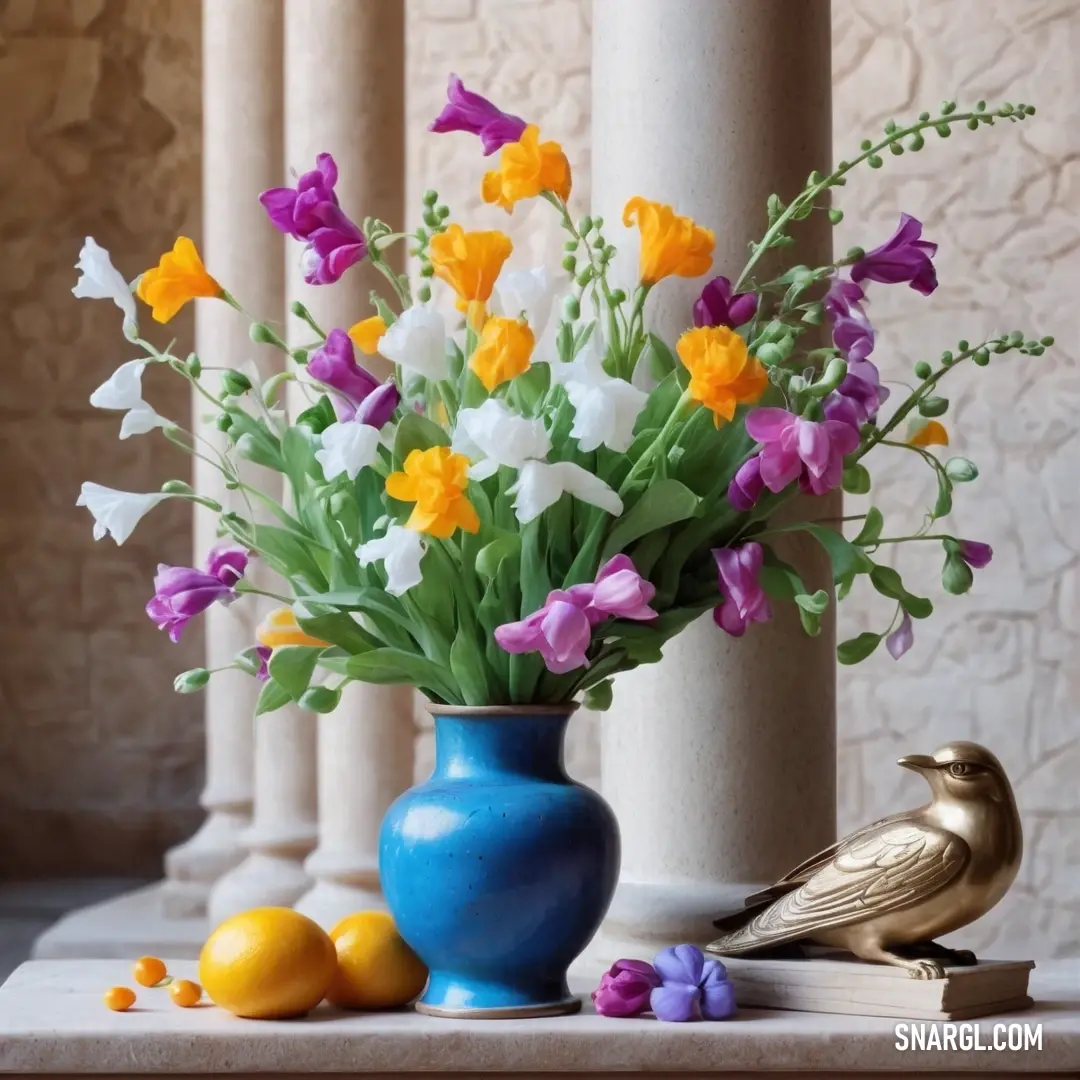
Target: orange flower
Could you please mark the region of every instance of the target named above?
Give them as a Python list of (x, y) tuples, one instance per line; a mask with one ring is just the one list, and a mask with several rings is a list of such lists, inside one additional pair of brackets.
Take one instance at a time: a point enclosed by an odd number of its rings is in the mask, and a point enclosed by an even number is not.
[(687, 331), (679, 339), (676, 347), (679, 358), (692, 376), (688, 388), (690, 396), (713, 411), (716, 426), (733, 418), (737, 405), (757, 403), (768, 386), (767, 372), (757, 358), (750, 355), (744, 338), (726, 326), (699, 328)]
[(695, 224), (691, 218), (677, 215), (670, 206), (646, 200), (639, 196), (630, 199), (624, 208), (623, 223), (628, 227), (636, 223), (641, 235), (641, 245), (639, 277), (642, 283), (651, 285), (668, 276), (696, 277), (706, 273), (712, 264), (712, 256), (715, 240), (713, 231)]
[(137, 288), (137, 296), (151, 306), (153, 319), (163, 324), (169, 322), (188, 301), (197, 297), (223, 297), (224, 291), (218, 282), (207, 273), (195, 245), (189, 238), (181, 236), (176, 241), (172, 250), (162, 255), (158, 265), (144, 272), (140, 277)]
[(949, 446), (949, 437), (946, 428), (939, 422), (935, 420), (929, 420), (910, 435), (908, 439), (909, 444), (916, 447)]
[(465, 232), (458, 224), (452, 224), (443, 232), (432, 237), (429, 246), (429, 256), (436, 276), (448, 284), (457, 294), (457, 308), (468, 313), (470, 322), (475, 326), (482, 325), (485, 307), (504, 263), (513, 249), (511, 239), (500, 231), (485, 231)]
[(569, 163), (559, 143), (551, 141), (540, 144), (538, 127), (528, 124), (518, 142), (505, 144), (502, 149), (499, 168), (484, 175), (482, 186), (482, 196), (485, 202), (498, 204), (509, 213), (517, 201), (538, 196), (544, 191), (551, 191), (564, 201), (569, 198), (572, 181)]
[(376, 315), (360, 321), (349, 328), (348, 333), (349, 337), (360, 351), (367, 355), (373, 355), (377, 352), (378, 342), (387, 330), (387, 326), (382, 316)]
[(469, 460), (464, 455), (455, 453), (444, 445), (425, 450), (413, 449), (405, 460), (403, 471), (391, 473), (386, 482), (386, 492), (392, 499), (416, 503), (405, 528), (441, 539), (449, 538), (459, 527), (470, 533), (479, 532), (480, 523), (475, 509), (464, 493), (468, 483)]
[(525, 322), (516, 318), (493, 316), (486, 322), (469, 364), (470, 368), (490, 394), (499, 385), (525, 372), (530, 366), (530, 359), (535, 343), (534, 333)]
[(272, 648), (293, 645), (326, 647), (329, 643), (309, 635), (299, 627), (293, 610), (287, 606), (271, 610), (265, 617), (256, 630), (256, 638), (259, 644)]

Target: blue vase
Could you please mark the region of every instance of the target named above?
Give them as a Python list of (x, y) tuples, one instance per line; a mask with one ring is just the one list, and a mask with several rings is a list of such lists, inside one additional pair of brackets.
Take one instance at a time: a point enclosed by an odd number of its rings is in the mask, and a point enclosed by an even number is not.
[(598, 794), (568, 778), (563, 765), (563, 737), (572, 707), (431, 707), (435, 720), (435, 768), (429, 780), (400, 796), (388, 811), (381, 830), (379, 864), (383, 893), (400, 932), (429, 968), (430, 978), (416, 1009), (432, 1015), (475, 1018), (547, 1016), (577, 1011), (581, 1002), (568, 992), (567, 969), (594, 935), (612, 899), (619, 868), (619, 833), (613, 811)]

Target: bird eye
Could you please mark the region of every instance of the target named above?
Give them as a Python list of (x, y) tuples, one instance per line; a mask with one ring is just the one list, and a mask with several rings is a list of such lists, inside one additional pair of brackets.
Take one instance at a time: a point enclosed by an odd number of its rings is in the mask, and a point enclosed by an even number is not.
[(955, 777), (963, 777), (969, 775), (972, 770), (970, 766), (961, 762), (954, 762), (949, 767), (949, 774)]

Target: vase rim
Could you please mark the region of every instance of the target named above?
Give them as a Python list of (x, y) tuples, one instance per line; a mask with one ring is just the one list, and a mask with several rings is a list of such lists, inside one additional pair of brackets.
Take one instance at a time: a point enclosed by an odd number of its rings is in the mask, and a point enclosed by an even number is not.
[(486, 717), (513, 716), (569, 716), (579, 708), (579, 703), (573, 702), (562, 704), (542, 704), (530, 705), (526, 704), (471, 706), (448, 705), (426, 702), (425, 707), (432, 716)]

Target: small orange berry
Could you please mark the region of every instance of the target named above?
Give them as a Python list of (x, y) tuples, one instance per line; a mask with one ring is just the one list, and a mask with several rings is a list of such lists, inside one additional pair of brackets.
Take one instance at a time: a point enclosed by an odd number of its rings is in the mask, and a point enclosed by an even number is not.
[(125, 986), (114, 986), (104, 994), (103, 999), (106, 1006), (113, 1011), (126, 1011), (135, 1003), (136, 995), (134, 991)]
[(137, 960), (133, 967), (133, 977), (137, 983), (145, 987), (154, 987), (166, 977), (167, 971), (165, 963), (156, 957), (144, 956)]
[(189, 980), (181, 979), (173, 982), (169, 987), (169, 993), (173, 1003), (182, 1008), (190, 1008), (199, 1003), (202, 997), (202, 987), (197, 983)]

